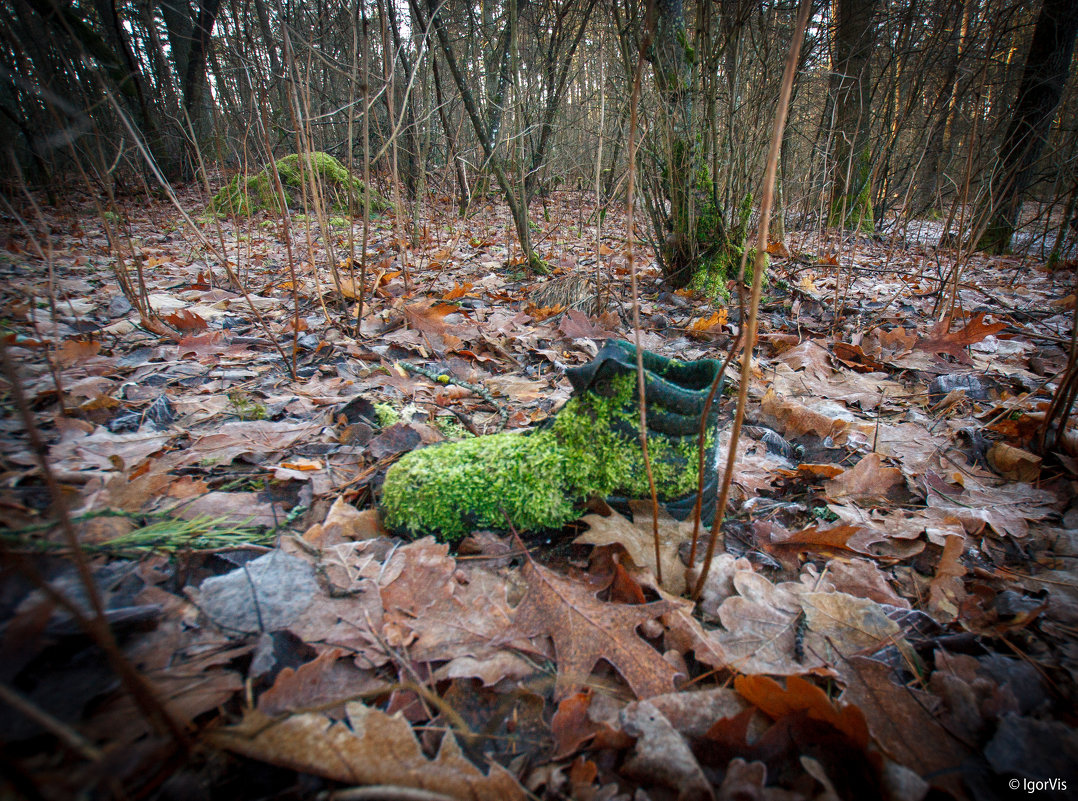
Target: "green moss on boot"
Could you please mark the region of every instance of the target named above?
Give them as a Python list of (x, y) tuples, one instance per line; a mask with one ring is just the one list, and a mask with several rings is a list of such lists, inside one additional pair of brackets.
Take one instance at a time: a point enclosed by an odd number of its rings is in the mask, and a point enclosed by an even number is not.
[[(391, 468), (385, 479), (381, 504), (384, 522), (388, 529), (412, 536), (433, 534), (443, 541), (456, 541), (475, 529), (507, 529), (507, 521), (519, 531), (557, 529), (579, 516), (579, 505), (590, 496), (650, 497), (650, 493), (638, 433), (638, 407), (635, 401), (636, 376), (626, 375), (612, 379), (610, 395), (587, 393), (571, 398), (547, 426), (520, 434), (502, 433), (412, 451)], [(694, 440), (649, 435), (649, 454), (660, 501), (683, 496), (696, 490), (698, 456)], [(711, 431), (705, 447), (711, 449), (715, 437)]]

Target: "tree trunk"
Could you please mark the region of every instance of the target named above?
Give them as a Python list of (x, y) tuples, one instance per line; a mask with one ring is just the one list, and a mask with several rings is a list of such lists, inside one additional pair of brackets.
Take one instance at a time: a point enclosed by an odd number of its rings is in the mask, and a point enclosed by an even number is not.
[(870, 230), (873, 226), (871, 175), (871, 150), (869, 144), (871, 116), (871, 58), (879, 30), (875, 20), (878, 0), (836, 0), (833, 46), (834, 66), (830, 81), (830, 100), (834, 113), (832, 162), (832, 183), (828, 220), (829, 225), (853, 225)]
[(696, 168), (696, 137), (691, 125), (692, 111), (690, 47), (688, 41), (682, 0), (653, 0), (654, 6), (648, 12), (654, 14), (654, 35), (652, 47), (656, 88), (659, 92), (666, 143), (666, 183), (670, 231), (660, 250), (659, 256), (667, 283), (674, 287), (683, 287), (690, 281), (699, 253), (696, 234), (697, 224), (693, 201), (693, 191)]
[(491, 132), (480, 115), (471, 92), (457, 62), (451, 43), (438, 14), (440, 4), (435, 0), (427, 0), (427, 8), (423, 10), (418, 0), (409, 0), (416, 17), (424, 28), (429, 24), (434, 26), (443, 56), (456, 85), (475, 133), (509, 207), (528, 271), (538, 274), (546, 274), (548, 270), (531, 246), (527, 210), (507, 176), (501, 162), (495, 155), (495, 143), (490, 136)]
[(207, 57), (212, 33), (222, 0), (202, 0), (192, 33), (189, 53), (187, 57), (183, 86), (184, 108), (197, 135), (204, 135), (207, 129), (206, 105), (203, 101), (203, 94), (205, 90)]
[(446, 137), (446, 155), (447, 163), (452, 162), (458, 186), (458, 205), (461, 216), (465, 214), (470, 198), (469, 187), (462, 163), (457, 151), (456, 138), (443, 97), (440, 72), (437, 58), (432, 51), (431, 56), (438, 114)]
[[(579, 21), (579, 25), (566, 52), (560, 47), (561, 39), (552, 32), (549, 48), (546, 54), (544, 69), (544, 80), (546, 101), (542, 115), (538, 142), (531, 154), (530, 166), (525, 178), (525, 193), (528, 203), (532, 199), (537, 188), (539, 171), (543, 166), (554, 129), (554, 123), (563, 99), (571, 66), (574, 62), (574, 55), (586, 29), (592, 11), (595, 5), (595, 0), (588, 0)], [(560, 69), (555, 69), (560, 63)]]
[(988, 211), (991, 218), (978, 244), (978, 249), (995, 252), (1008, 250), (1016, 226), (1023, 196), (1030, 185), (1037, 162), (1041, 156), (1065, 87), (1078, 31), (1078, 0), (1045, 0), (1039, 14), (1026, 60), (1018, 95), (1001, 149), (994, 193)]

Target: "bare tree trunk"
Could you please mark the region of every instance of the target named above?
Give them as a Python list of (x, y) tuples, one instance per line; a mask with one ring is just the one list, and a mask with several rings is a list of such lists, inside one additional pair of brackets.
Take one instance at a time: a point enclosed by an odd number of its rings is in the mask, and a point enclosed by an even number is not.
[(1017, 221), (1023, 197), (1030, 185), (1036, 163), (1041, 156), (1065, 87), (1078, 31), (1078, 0), (1044, 0), (1036, 25), (1024, 68), (1018, 96), (1000, 153), (996, 184), (998, 189), (990, 200), (991, 220), (977, 244), (978, 249), (996, 252), (1008, 250)]
[(467, 207), (470, 197), (469, 188), (462, 164), (457, 151), (456, 138), (451, 123), (443, 96), (440, 71), (437, 58), (433, 53), (431, 54), (437, 106), (440, 120), (446, 135), (446, 160), (452, 162), (458, 186), (459, 210), (462, 217)]
[(425, 28), (428, 24), (427, 15), (436, 32), (443, 55), (453, 77), (476, 135), (509, 207), (527, 268), (535, 274), (546, 274), (549, 270), (533, 249), (531, 244), (527, 210), (507, 176), (500, 160), (496, 157), (495, 144), (490, 135), (491, 131), (481, 118), (468, 85), (457, 63), (453, 49), (444, 26), (438, 14), (439, 6), (436, 0), (427, 0), (427, 10), (422, 9), (418, 0), (409, 0), (416, 17)]
[(875, 19), (878, 0), (836, 0), (834, 40), (834, 67), (830, 81), (830, 93), (835, 113), (834, 146), (832, 160), (832, 188), (829, 207), (828, 221), (830, 225), (846, 225), (851, 223), (869, 229), (873, 227), (871, 180), (872, 165), (869, 138), (871, 119), (871, 58), (879, 30)]
[(655, 81), (660, 97), (666, 143), (667, 197), (669, 204), (670, 234), (659, 250), (665, 279), (673, 287), (684, 287), (689, 281), (699, 254), (696, 235), (697, 223), (693, 201), (696, 160), (696, 138), (692, 126), (692, 72), (682, 0), (654, 0), (648, 14), (654, 14), (654, 32), (653, 45)]

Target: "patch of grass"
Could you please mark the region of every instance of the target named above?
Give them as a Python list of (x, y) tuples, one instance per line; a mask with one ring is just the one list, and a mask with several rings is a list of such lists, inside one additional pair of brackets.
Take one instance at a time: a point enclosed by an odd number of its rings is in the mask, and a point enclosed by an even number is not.
[(265, 405), (251, 399), (249, 395), (241, 390), (234, 390), (228, 394), (229, 404), (236, 416), (241, 420), (246, 421), (262, 420), (267, 418), (267, 410)]
[[(200, 516), (185, 520), (169, 512), (147, 517), (154, 520), (104, 543), (84, 543), (82, 547), (88, 552), (114, 555), (153, 552), (173, 553), (191, 550), (211, 550), (255, 544), (271, 545), (276, 535), (272, 531), (262, 532), (243, 523), (236, 523), (225, 517)], [(55, 551), (67, 549), (64, 544), (38, 538), (32, 534), (54, 527), (53, 522), (8, 532), (0, 535), (11, 548), (25, 548), (35, 551)], [(132, 517), (126, 513), (106, 510), (77, 517), (74, 522), (78, 523), (97, 517)]]

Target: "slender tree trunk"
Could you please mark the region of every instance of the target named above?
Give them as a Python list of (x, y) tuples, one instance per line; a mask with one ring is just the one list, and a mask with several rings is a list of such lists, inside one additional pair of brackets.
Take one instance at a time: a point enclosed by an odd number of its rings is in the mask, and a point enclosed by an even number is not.
[(439, 5), (437, 0), (427, 0), (427, 10), (421, 9), (418, 0), (409, 0), (416, 17), (425, 28), (427, 15), (436, 32), (443, 55), (453, 77), (469, 118), (486, 158), (509, 207), (528, 270), (544, 275), (548, 270), (531, 246), (527, 209), (521, 202), (515, 188), (510, 182), (500, 161), (495, 155), (495, 145), (490, 136), (490, 131), (482, 119), (466, 80), (458, 65), (447, 33), (438, 14)]
[(208, 120), (206, 112), (209, 107), (202, 101), (206, 85), (207, 59), (212, 33), (222, 0), (202, 0), (192, 34), (190, 50), (187, 59), (183, 86), (184, 108), (198, 136), (206, 133)]
[(962, 45), (968, 23), (970, 0), (951, 0), (947, 11), (950, 27), (944, 46), (945, 50), (943, 74), (941, 78), (942, 90), (929, 110), (928, 117), (930, 126), (923, 155), (915, 182), (920, 199), (918, 206), (924, 208), (934, 203), (939, 189), (939, 179), (944, 166), (943, 162), (945, 135), (955, 110), (958, 85), (958, 68), (962, 53)]
[(682, 0), (653, 0), (654, 30), (653, 44), (655, 84), (660, 96), (666, 146), (667, 185), (670, 233), (660, 250), (660, 257), (666, 281), (673, 287), (685, 286), (690, 280), (699, 252), (696, 233), (697, 223), (693, 201), (696, 161), (696, 138), (692, 126), (692, 74), (683, 5)]
[(443, 96), (441, 77), (437, 57), (431, 53), (437, 106), (440, 120), (446, 135), (446, 160), (452, 162), (458, 186), (459, 210), (462, 216), (467, 208), (468, 202), (470, 197), (468, 184), (461, 161), (458, 155), (456, 139)]
[(996, 190), (990, 200), (990, 220), (978, 243), (978, 249), (996, 252), (1008, 250), (1017, 223), (1022, 200), (1033, 179), (1036, 165), (1042, 154), (1064, 90), (1073, 54), (1076, 34), (1078, 30), (1078, 0), (1043, 0), (1024, 68), (1018, 95), (1002, 146), (995, 184)]
[(875, 20), (878, 0), (836, 0), (834, 44), (834, 67), (830, 81), (830, 92), (835, 114), (834, 142), (832, 160), (832, 189), (830, 199), (828, 221), (830, 225), (856, 225), (869, 229), (873, 227), (871, 180), (872, 167), (869, 140), (871, 117), (871, 58), (878, 34), (878, 26)]

